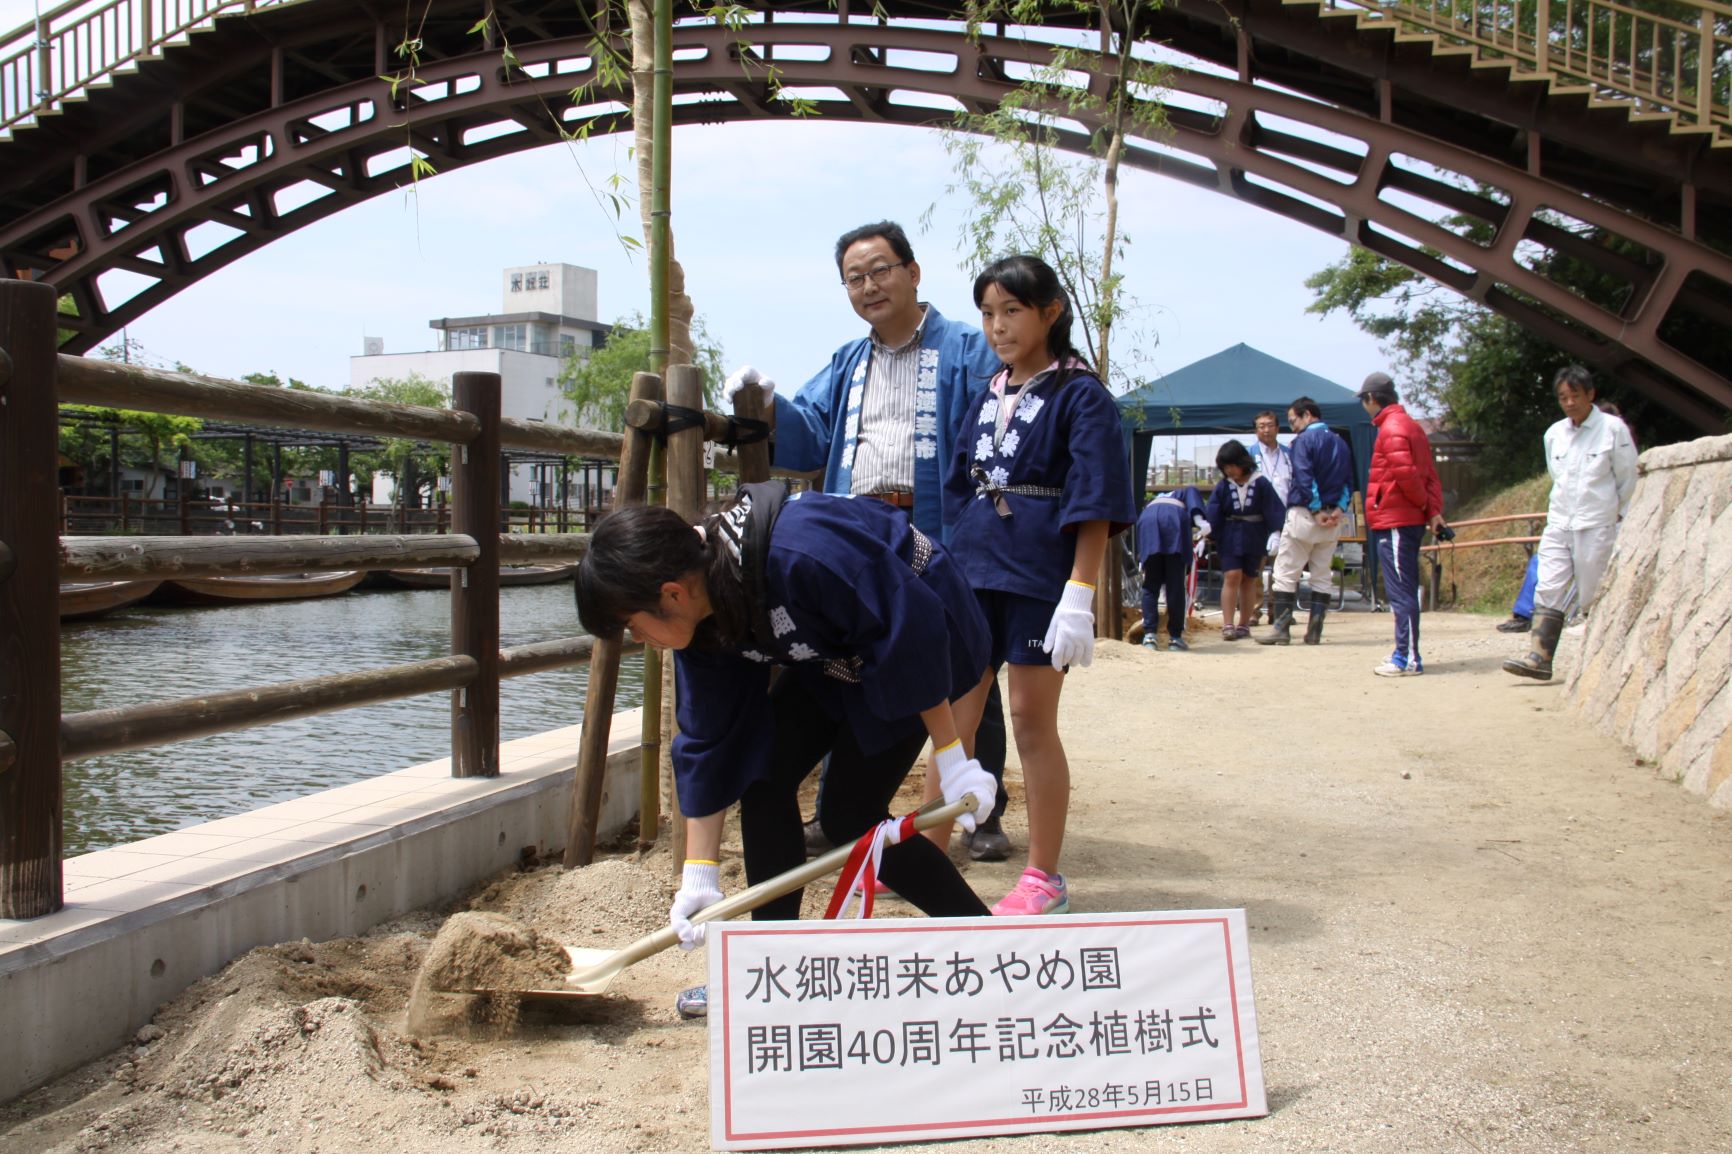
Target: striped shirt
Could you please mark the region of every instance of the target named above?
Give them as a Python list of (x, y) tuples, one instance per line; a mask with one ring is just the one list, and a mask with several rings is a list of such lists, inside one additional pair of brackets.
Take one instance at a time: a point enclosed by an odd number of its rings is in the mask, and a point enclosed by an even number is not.
[(875, 329), (871, 336), (871, 352), (861, 406), (850, 488), (852, 493), (913, 492), (916, 391), (923, 333), (927, 313), (923, 306), (920, 324), (907, 342), (894, 350), (879, 340)]

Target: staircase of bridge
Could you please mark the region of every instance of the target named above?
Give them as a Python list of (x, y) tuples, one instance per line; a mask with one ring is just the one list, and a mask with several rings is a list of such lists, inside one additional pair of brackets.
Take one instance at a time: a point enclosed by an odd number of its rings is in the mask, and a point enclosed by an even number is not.
[[(1649, 9), (1598, 0), (1170, 0), (1145, 10), (1137, 36), (1181, 55), (1163, 100), (1173, 128), (1165, 140), (1132, 140), (1126, 163), (1236, 197), (1393, 258), (1538, 331), (1571, 354), (1619, 376), (1704, 428), (1721, 429), (1732, 406), (1732, 369), (1699, 334), (1732, 327), (1732, 45), (1732, 8), (1709, 0), (1655, 0)], [(56, 8), (0, 41), (0, 264), (8, 274), (50, 281), (75, 302), (63, 351), (80, 353), (198, 279), (287, 233), (410, 180), (413, 154), (443, 172), (588, 131), (629, 129), (630, 96), (599, 81), (584, 4), (491, 0), (482, 26), (474, 0), (422, 0), (405, 13), (326, 0), (85, 0)], [(942, 127), (953, 108), (988, 109), (1042, 61), (1043, 46), (1019, 29), (994, 26), (978, 41), (963, 35), (964, 3), (805, 0), (755, 6), (745, 29), (721, 29), (676, 3), (676, 124), (791, 116), (775, 84), (816, 92), (825, 119)], [(1615, 302), (1588, 302), (1538, 269), (1534, 253), (1563, 255), (1627, 286)], [(414, 45), (415, 80), (401, 85), (382, 78), (408, 69), (398, 45)], [(108, 291), (116, 273), (153, 282), (128, 294)], [(1085, 82), (1105, 91), (1106, 68)], [(1495, 238), (1470, 237), (1464, 219)]]

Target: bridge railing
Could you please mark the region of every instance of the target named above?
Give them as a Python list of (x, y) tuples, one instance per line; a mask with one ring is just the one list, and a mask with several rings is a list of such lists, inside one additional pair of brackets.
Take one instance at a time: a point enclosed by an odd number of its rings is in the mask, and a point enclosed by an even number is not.
[(1487, 59), (1508, 59), (1518, 70), (1553, 77), (1561, 84), (1592, 87), (1602, 99), (1628, 100), (1638, 111), (1675, 116), (1679, 123), (1722, 134), (1732, 131), (1732, 36), (1721, 29), (1732, 28), (1732, 7), (1714, 0), (1673, 0), (1670, 15), (1609, 0), (1327, 0), (1328, 8), (1360, 10), (1362, 23), (1385, 22), (1434, 34), (1444, 42), (1470, 46)]
[[(591, 638), (576, 636), (500, 650), (498, 593), (501, 564), (578, 560), (587, 549), (587, 534), (501, 532), (501, 455), (504, 448), (583, 457), (621, 457), (624, 436), (501, 417), (498, 374), (460, 372), (453, 377), (452, 410), (434, 409), (256, 386), (57, 354), (56, 293), (47, 285), (0, 280), (0, 918), (37, 917), (62, 907), (62, 762), (439, 691), (452, 693), (452, 774), (461, 778), (499, 773), (499, 679), (573, 665), (590, 659)], [(453, 444), (450, 534), (59, 537), (58, 408), (61, 401), (358, 435), (380, 435)], [(452, 643), (450, 656), (183, 699), (61, 715), (58, 599), (60, 582), (452, 566)], [(619, 642), (606, 643), (616, 662)]]
[(41, 113), (111, 77), (115, 73), (159, 54), (162, 49), (213, 23), (218, 16), (280, 6), (294, 0), (70, 0), (0, 38), (0, 138), (35, 120)]

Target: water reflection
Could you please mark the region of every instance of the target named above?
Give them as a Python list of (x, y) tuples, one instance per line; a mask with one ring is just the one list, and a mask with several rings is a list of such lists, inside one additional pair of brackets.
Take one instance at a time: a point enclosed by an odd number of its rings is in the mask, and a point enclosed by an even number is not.
[[(66, 713), (216, 692), (440, 656), (449, 652), (449, 597), (444, 591), (369, 591), (316, 601), (191, 609), (138, 608), (62, 627), (62, 708)], [(450, 695), (439, 693), (148, 749), (68, 763), (64, 772), (66, 855), (82, 854), (449, 755)], [(581, 721), (588, 665), (507, 680), (502, 686), (501, 740), (510, 740)], [(506, 647), (574, 635), (578, 631), (569, 584), (502, 589), (501, 640)], [(624, 661), (616, 709), (642, 703), (642, 655)]]

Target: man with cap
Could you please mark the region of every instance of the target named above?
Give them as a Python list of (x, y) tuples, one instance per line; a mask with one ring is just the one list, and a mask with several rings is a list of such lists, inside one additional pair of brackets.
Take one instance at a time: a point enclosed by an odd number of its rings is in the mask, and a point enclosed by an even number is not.
[(1442, 492), (1429, 439), (1400, 403), (1393, 380), (1384, 372), (1372, 372), (1360, 387), (1358, 396), (1376, 428), (1365, 503), (1367, 525), (1376, 550), (1395, 624), (1395, 646), (1391, 656), (1372, 670), (1384, 677), (1416, 676), (1424, 673), (1419, 648), (1419, 547), (1422, 534), (1429, 528), (1434, 534), (1444, 526)]

